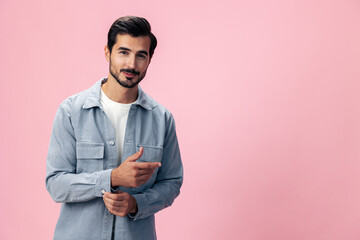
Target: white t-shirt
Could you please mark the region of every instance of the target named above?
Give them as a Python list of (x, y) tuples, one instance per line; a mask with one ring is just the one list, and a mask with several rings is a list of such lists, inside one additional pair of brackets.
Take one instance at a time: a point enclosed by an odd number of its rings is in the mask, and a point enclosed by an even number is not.
[(122, 156), (124, 140), (126, 127), (128, 116), (129, 111), (132, 104), (133, 103), (125, 104), (119, 103), (114, 101), (107, 97), (103, 90), (101, 88), (100, 101), (105, 113), (109, 119), (115, 131), (116, 139), (116, 143), (118, 155), (118, 166), (121, 162), (121, 156)]

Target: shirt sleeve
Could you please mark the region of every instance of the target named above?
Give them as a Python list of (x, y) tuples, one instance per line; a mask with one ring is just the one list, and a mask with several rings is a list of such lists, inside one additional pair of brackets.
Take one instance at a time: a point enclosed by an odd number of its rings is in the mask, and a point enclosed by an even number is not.
[(76, 173), (76, 142), (74, 130), (71, 124), (70, 112), (66, 105), (62, 104), (58, 109), (54, 120), (47, 159), (46, 188), (55, 202), (79, 202), (88, 201), (98, 197), (102, 197), (102, 190), (109, 192), (111, 183), (110, 184), (111, 173), (112, 169), (90, 173)]
[(180, 188), (183, 181), (183, 168), (180, 153), (175, 127), (175, 123), (171, 114), (165, 139), (161, 163), (162, 165), (159, 169), (156, 180), (153, 186), (145, 190), (141, 193), (133, 195), (137, 202), (138, 212), (134, 215), (129, 215), (130, 218), (136, 220), (148, 217), (165, 208), (171, 205), (180, 192)]

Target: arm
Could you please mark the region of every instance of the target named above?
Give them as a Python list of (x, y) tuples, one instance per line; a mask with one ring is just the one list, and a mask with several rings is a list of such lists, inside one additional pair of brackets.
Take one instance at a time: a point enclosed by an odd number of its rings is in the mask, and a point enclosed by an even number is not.
[(181, 186), (183, 181), (183, 170), (178, 142), (175, 129), (174, 117), (170, 116), (165, 139), (161, 164), (156, 180), (153, 186), (141, 193), (132, 196), (136, 199), (138, 212), (134, 215), (129, 215), (135, 220), (145, 218), (171, 205), (176, 197), (179, 195)]
[(76, 174), (76, 140), (73, 128), (71, 124), (71, 118), (66, 105), (62, 103), (57, 112), (54, 120), (47, 159), (47, 164), (46, 185), (47, 189), (54, 201), (59, 202), (77, 202), (88, 201), (98, 197), (102, 197), (101, 191), (104, 189), (106, 192), (110, 191), (110, 178), (112, 169), (90, 173), (84, 173)]
[[(111, 174), (111, 186), (114, 187), (121, 186), (129, 188), (132, 187), (137, 187), (143, 184), (150, 179), (156, 168), (160, 167), (162, 163), (156, 162), (136, 162), (136, 160), (140, 158), (143, 153), (143, 147), (140, 147), (140, 150), (131, 156), (126, 159), (120, 166), (114, 169)], [(138, 213), (136, 199), (131, 195), (129, 193), (115, 190), (114, 192), (108, 192), (104, 193), (103, 199), (106, 206), (110, 213), (119, 216), (124, 217), (128, 215), (129, 213), (134, 214)]]

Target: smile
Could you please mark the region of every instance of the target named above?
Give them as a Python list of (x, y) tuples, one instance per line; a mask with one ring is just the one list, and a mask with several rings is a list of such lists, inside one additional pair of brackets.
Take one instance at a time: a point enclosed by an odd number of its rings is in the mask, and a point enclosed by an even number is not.
[(136, 74), (127, 72), (124, 71), (123, 73), (128, 80), (129, 80), (135, 77)]

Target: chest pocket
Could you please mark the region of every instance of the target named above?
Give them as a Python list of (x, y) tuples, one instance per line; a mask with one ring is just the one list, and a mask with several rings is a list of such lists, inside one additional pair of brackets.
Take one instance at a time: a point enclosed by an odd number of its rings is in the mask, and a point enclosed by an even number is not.
[[(146, 145), (137, 145), (136, 149), (138, 152), (141, 146), (144, 148), (142, 156), (136, 161), (139, 162), (161, 162), (161, 160), (163, 152), (163, 147)], [(132, 188), (132, 191), (137, 192), (142, 192), (146, 189), (152, 187), (155, 182), (159, 168), (156, 168), (152, 176), (150, 178), (146, 183), (135, 188)]]
[(87, 172), (89, 173), (92, 172), (103, 170), (104, 166), (104, 143), (88, 142), (76, 142), (76, 154), (77, 162), (76, 173)]

